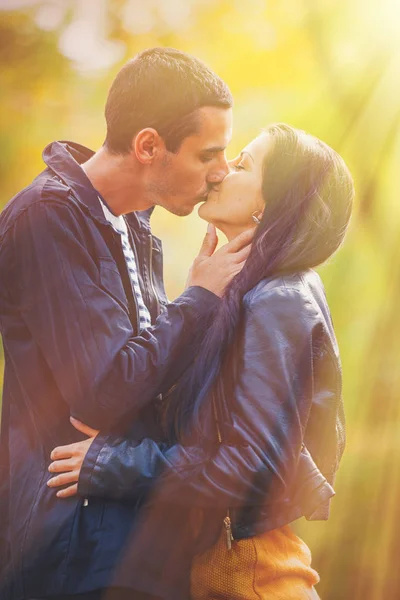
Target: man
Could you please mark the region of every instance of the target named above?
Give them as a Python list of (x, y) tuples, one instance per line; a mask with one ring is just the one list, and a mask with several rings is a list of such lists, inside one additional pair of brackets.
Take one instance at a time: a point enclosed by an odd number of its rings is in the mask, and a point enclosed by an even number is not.
[[(107, 136), (102, 148), (94, 154), (79, 144), (56, 142), (48, 146), (43, 154), (47, 169), (7, 205), (0, 217), (0, 326), (6, 353), (1, 440), (1, 498), (0, 515), (2, 600), (21, 600), (46, 597), (98, 598), (113, 579), (114, 569), (137, 512), (133, 506), (103, 501), (71, 499), (61, 503), (47, 485), (50, 450), (56, 445), (80, 440), (68, 421), (71, 415), (103, 431), (125, 432), (138, 441), (146, 436), (157, 439), (156, 397), (169, 388), (192, 360), (227, 284), (241, 268), (249, 252), (250, 235), (246, 234), (215, 252), (216, 234), (210, 230), (190, 272), (187, 290), (173, 303), (168, 305), (162, 284), (160, 243), (150, 232), (149, 215), (156, 204), (178, 215), (187, 215), (229, 171), (224, 151), (231, 138), (231, 95), (226, 85), (200, 61), (176, 50), (155, 48), (140, 53), (121, 70), (112, 85), (106, 105)], [(114, 598), (126, 597), (116, 588)]]

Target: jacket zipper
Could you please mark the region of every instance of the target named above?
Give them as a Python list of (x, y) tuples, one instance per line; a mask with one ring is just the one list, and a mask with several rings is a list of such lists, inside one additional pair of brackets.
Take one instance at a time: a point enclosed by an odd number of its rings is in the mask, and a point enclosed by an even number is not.
[(152, 289), (156, 304), (156, 319), (160, 312), (160, 305), (158, 297), (154, 286), (153, 277), (153, 239), (151, 234), (149, 234), (150, 245), (149, 262), (149, 277), (151, 289)]
[[(135, 308), (136, 322), (137, 334), (139, 334), (140, 322), (139, 311), (136, 297), (133, 290), (129, 271), (127, 265), (125, 257), (123, 251), (119, 233), (118, 236), (118, 246), (121, 252), (123, 258), (123, 262), (128, 280), (131, 290), (131, 297), (133, 300), (133, 304)], [(135, 246), (134, 246), (130, 230), (128, 228), (128, 239), (135, 257), (137, 263), (137, 256)], [(89, 498), (85, 497), (82, 502), (82, 505), (85, 509), (89, 504)], [(131, 304), (128, 297), (128, 306), (132, 305)], [(123, 279), (121, 275), (122, 282)]]
[[(232, 543), (234, 539), (232, 531), (232, 525), (230, 515), (230, 510), (228, 507), (227, 513), (223, 520), (223, 525), (225, 529), (226, 535), (226, 542), (228, 551), (232, 550)], [(216, 423), (218, 440), (219, 444), (222, 444), (222, 437), (220, 428), (217, 409), (215, 401), (215, 397), (213, 393), (212, 398), (213, 408), (215, 423)]]
[(228, 507), (227, 514), (227, 516), (225, 517), (223, 521), (226, 532), (226, 537), (227, 549), (230, 550), (232, 549), (232, 543), (234, 540), (232, 532), (231, 521), (229, 514), (230, 512)]
[[(140, 333), (140, 318), (138, 304), (135, 292), (134, 291), (131, 278), (125, 257), (124, 257), (124, 261), (126, 266), (126, 270), (128, 277), (130, 285), (132, 291), (131, 296), (133, 299), (133, 303), (135, 307), (136, 319), (137, 335), (141, 334)], [(138, 257), (131, 230), (128, 225), (128, 239), (132, 249), (135, 259), (136, 265), (136, 269), (139, 270), (139, 264)], [(120, 241), (120, 245), (123, 256), (124, 255), (122, 247), (122, 243)]]

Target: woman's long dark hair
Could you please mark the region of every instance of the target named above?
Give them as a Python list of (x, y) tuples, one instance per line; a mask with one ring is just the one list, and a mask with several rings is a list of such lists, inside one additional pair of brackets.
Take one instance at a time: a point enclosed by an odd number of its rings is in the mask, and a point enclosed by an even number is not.
[(266, 153), (263, 166), (262, 192), (265, 205), (262, 221), (258, 226), (250, 254), (243, 269), (232, 281), (226, 290), (212, 325), (207, 331), (200, 351), (193, 366), (185, 372), (168, 397), (165, 416), (169, 434), (181, 439), (189, 424), (197, 422), (204, 399), (209, 397), (239, 325), (244, 295), (263, 279), (280, 273), (297, 272), (318, 266), (328, 259), (341, 245), (349, 222), (354, 194), (353, 180), (342, 158), (326, 144), (310, 135), (284, 124), (273, 124), (264, 131), (273, 138), (272, 146)]

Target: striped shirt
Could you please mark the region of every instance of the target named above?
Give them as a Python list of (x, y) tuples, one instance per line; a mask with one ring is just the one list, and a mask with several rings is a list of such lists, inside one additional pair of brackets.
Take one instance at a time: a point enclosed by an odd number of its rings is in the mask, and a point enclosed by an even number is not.
[(103, 201), (99, 198), (103, 211), (105, 217), (112, 226), (115, 231), (121, 236), (122, 247), (130, 277), (134, 295), (135, 295), (137, 303), (139, 315), (139, 329), (142, 330), (151, 326), (151, 317), (149, 311), (144, 302), (139, 283), (138, 272), (134, 253), (130, 243), (126, 221), (123, 215), (117, 216), (113, 215)]

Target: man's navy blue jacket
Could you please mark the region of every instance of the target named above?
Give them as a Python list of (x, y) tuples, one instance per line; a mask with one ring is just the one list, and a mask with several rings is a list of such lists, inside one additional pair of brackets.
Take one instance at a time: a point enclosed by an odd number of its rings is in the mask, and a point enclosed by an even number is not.
[(131, 534), (137, 507), (133, 502), (92, 499), (86, 507), (81, 497), (57, 500), (54, 489), (47, 488), (49, 458), (52, 448), (82, 439), (69, 423), (70, 414), (103, 431), (128, 433), (132, 439), (157, 438), (154, 399), (169, 388), (193, 358), (219, 301), (215, 295), (200, 287), (191, 287), (173, 303), (168, 305), (162, 282), (162, 254), (160, 241), (150, 233), (149, 211), (126, 216), (136, 255), (144, 299), (152, 315), (154, 326), (138, 335), (138, 313), (119, 237), (104, 217), (97, 193), (79, 165), (91, 156), (92, 152), (76, 144), (56, 142), (45, 148), (44, 159), (48, 168), (10, 202), (0, 216), (0, 324), (5, 356), (5, 368), (0, 446), (0, 600), (14, 600), (60, 594), (74, 594), (118, 584), (114, 574), (127, 537)]

